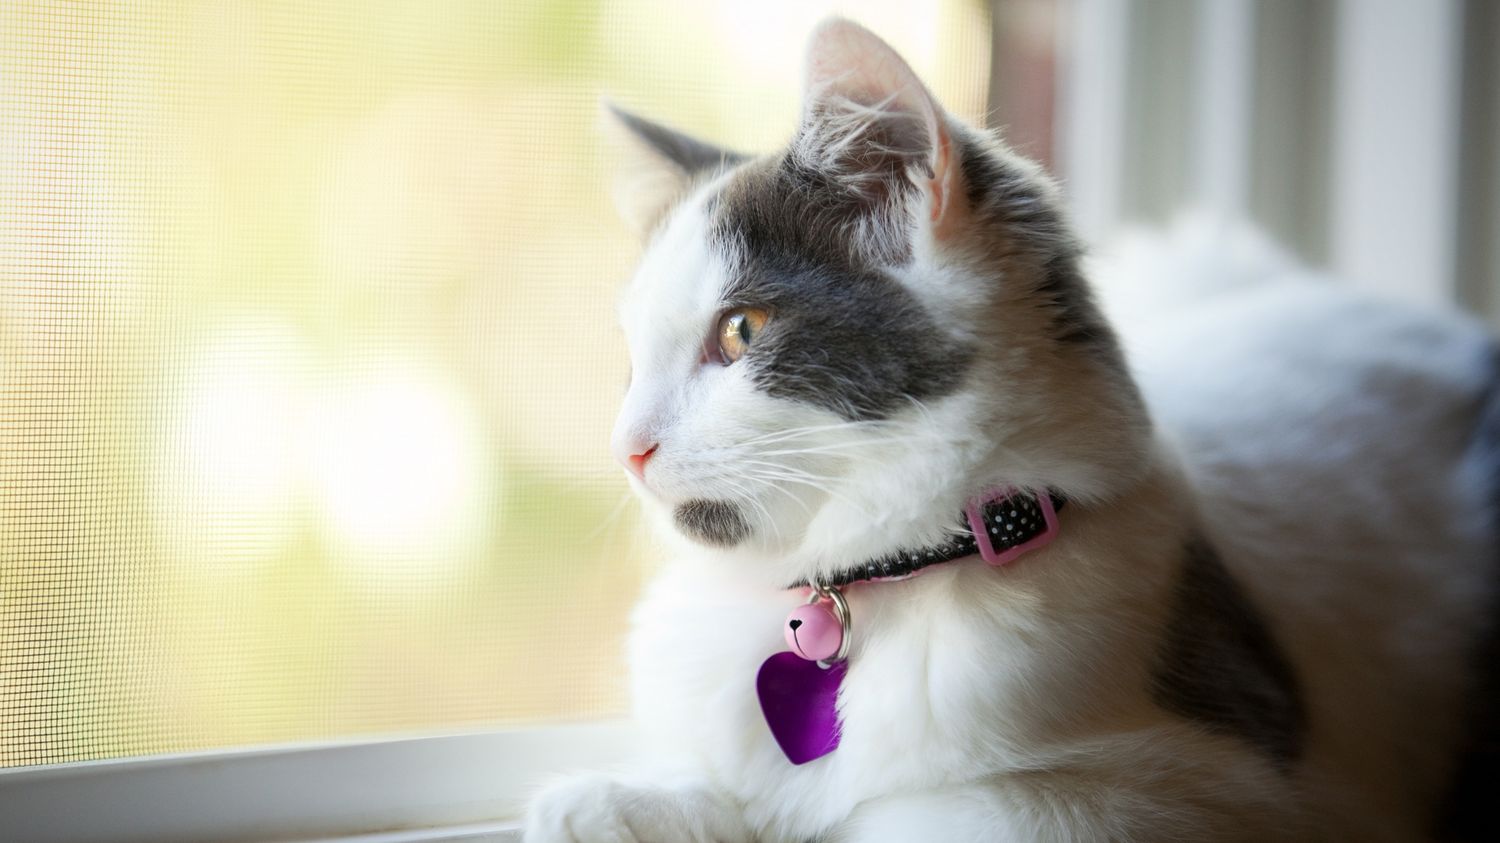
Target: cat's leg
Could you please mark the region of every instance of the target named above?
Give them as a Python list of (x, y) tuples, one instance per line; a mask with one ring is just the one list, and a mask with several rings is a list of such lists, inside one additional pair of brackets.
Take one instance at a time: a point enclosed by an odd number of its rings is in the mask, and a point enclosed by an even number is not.
[(883, 797), (862, 804), (827, 839), (827, 843), (908, 843), (920, 840), (942, 840), (948, 843), (1150, 843), (1171, 840), (1191, 840), (1197, 843), (1262, 843), (1305, 840), (1291, 829), (1276, 829), (1261, 816), (1244, 825), (1237, 811), (1214, 815), (1196, 806), (1158, 798), (1146, 793), (1108, 792), (1108, 799), (1116, 804), (1101, 806), (1081, 797), (1075, 787), (1020, 789), (985, 784)]
[(862, 803), (825, 838), (825, 843), (894, 843), (898, 841), (943, 840), (949, 843), (1003, 843), (1043, 839), (1025, 834), (1024, 813), (1015, 801), (1004, 797), (989, 786), (976, 784), (907, 794), (888, 795)]
[(529, 805), (524, 832), (525, 843), (750, 843), (753, 838), (734, 799), (704, 782), (681, 776), (624, 775), (591, 773), (558, 781), (538, 794)]
[(827, 843), (906, 843), (917, 840), (942, 840), (948, 843), (1154, 843), (1188, 839), (1197, 843), (1269, 843), (1318, 839), (1297, 817), (1297, 800), (1290, 779), (1255, 759), (1227, 757), (1219, 768), (1209, 758), (1200, 763), (1153, 764), (1149, 758), (1129, 759), (1117, 766), (1089, 764), (1073, 768), (1009, 773), (951, 787), (883, 796), (863, 802), (827, 837)]

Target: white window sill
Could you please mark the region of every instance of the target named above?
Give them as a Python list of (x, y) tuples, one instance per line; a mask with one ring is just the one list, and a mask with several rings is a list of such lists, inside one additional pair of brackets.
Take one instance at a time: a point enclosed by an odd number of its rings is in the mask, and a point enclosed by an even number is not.
[(6, 839), (43, 843), (132, 843), (236, 843), (240, 841), (317, 841), (347, 843), (407, 843), (411, 841), (517, 841), (514, 823), (531, 788), (552, 773), (615, 763), (631, 754), (637, 743), (633, 732), (623, 720), (523, 730), (151, 757), (0, 770), (0, 825)]
[(521, 833), (519, 824), (514, 822), (482, 823), (437, 828), (309, 839), (297, 843), (521, 843)]

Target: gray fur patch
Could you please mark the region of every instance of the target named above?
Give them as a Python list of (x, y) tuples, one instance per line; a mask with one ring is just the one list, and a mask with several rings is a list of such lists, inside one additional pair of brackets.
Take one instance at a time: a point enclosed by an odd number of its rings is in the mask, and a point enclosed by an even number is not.
[[(819, 196), (838, 208), (836, 214), (847, 225), (859, 225), (865, 235), (857, 246), (881, 262), (903, 263), (910, 259), (909, 204), (918, 195), (912, 173), (932, 173), (928, 161), (933, 141), (922, 119), (915, 114), (885, 110), (877, 101), (851, 102), (836, 106), (816, 105), (791, 145), (786, 164), (788, 174), (812, 176)], [(850, 118), (845, 108), (850, 105), (884, 113), (879, 119)]]
[(1307, 718), (1296, 675), (1265, 623), (1210, 544), (1198, 535), (1187, 542), (1180, 578), (1152, 686), (1154, 701), (1163, 708), (1217, 731), (1240, 737), (1267, 754), (1283, 770), (1300, 756)]
[[(817, 146), (801, 135), (786, 154), (742, 165), (712, 203), (711, 245), (730, 262), (732, 277), (724, 305), (770, 306), (775, 315), (743, 362), (768, 394), (825, 407), (850, 420), (884, 419), (912, 402), (944, 397), (960, 387), (977, 350), (939, 322), (888, 271), (911, 260), (909, 200), (917, 194), (911, 179), (910, 128), (897, 122), (883, 129), (892, 136), (872, 135), (873, 152), (854, 142), (832, 166), (807, 150)], [(1058, 346), (1084, 351), (1132, 391), (1116, 336), (1097, 307), (1080, 267), (1081, 249), (1044, 175), (1005, 153), (990, 139), (956, 124), (950, 127), (975, 228), (969, 250), (988, 259), (997, 282), (1014, 283), (1044, 321), (1037, 323)]]
[(743, 170), (720, 198), (712, 238), (733, 267), (733, 279), (726, 292), (726, 306), (751, 305), (769, 307), (774, 315), (741, 363), (750, 368), (757, 385), (769, 394), (826, 408), (850, 420), (881, 419), (916, 400), (947, 395), (959, 387), (974, 350), (954, 339), (901, 284), (860, 254), (854, 219), (869, 209), (834, 183), (789, 156)]
[(1107, 342), (1112, 346), (1112, 331), (1092, 303), (1092, 296), (1075, 259), (1057, 257), (1047, 263), (1036, 291), (1052, 314), (1051, 334), (1055, 340), (1061, 343), (1080, 345), (1099, 345)]
[(695, 499), (678, 505), (674, 511), (675, 522), (682, 531), (691, 537), (710, 545), (728, 547), (737, 544), (749, 535), (750, 528), (736, 505), (721, 501)]

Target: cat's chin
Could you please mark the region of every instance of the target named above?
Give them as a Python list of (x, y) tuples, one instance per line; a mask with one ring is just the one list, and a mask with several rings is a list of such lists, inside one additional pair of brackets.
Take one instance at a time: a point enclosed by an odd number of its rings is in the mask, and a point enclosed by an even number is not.
[(678, 531), (695, 542), (715, 548), (731, 548), (741, 545), (752, 533), (752, 527), (738, 504), (725, 501), (706, 499), (691, 499), (676, 505), (673, 510), (673, 522)]

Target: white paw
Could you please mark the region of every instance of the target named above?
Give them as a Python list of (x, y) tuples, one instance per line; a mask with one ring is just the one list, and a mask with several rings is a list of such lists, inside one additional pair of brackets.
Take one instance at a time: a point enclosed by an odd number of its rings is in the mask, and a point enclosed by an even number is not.
[(603, 774), (590, 774), (562, 781), (542, 791), (532, 802), (526, 816), (524, 843), (747, 843), (752, 839), (736, 807), (725, 797), (697, 787), (669, 787), (639, 782), (629, 782)]

